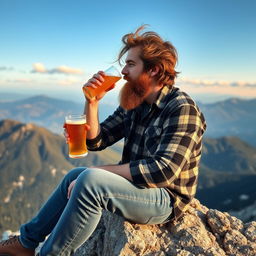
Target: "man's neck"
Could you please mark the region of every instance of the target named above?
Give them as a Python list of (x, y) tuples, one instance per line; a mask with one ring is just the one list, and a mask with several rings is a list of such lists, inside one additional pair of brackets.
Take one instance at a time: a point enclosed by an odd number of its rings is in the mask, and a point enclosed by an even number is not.
[(152, 86), (152, 91), (147, 97), (145, 100), (148, 104), (154, 104), (152, 103), (156, 102), (157, 99), (160, 93), (162, 88), (163, 88), (163, 85), (156, 85)]

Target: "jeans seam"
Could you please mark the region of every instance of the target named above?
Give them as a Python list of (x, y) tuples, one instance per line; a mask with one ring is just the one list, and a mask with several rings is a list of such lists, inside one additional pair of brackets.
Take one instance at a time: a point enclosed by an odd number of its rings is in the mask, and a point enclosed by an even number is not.
[(60, 251), (60, 255), (66, 251), (66, 249), (68, 249), (72, 243), (77, 237), (79, 233), (79, 232), (83, 229), (79, 227), (75, 233), (75, 234), (73, 238), (74, 239), (72, 239), (64, 245), (63, 249)]
[[(167, 200), (162, 200), (162, 202), (158, 201), (150, 200), (141, 199), (136, 197), (128, 196), (126, 196), (122, 194), (115, 194), (107, 195), (109, 194), (104, 194), (103, 197), (110, 198), (118, 198), (131, 200), (147, 203), (151, 203), (168, 204), (172, 201), (168, 202)], [(101, 198), (96, 198), (99, 199)]]

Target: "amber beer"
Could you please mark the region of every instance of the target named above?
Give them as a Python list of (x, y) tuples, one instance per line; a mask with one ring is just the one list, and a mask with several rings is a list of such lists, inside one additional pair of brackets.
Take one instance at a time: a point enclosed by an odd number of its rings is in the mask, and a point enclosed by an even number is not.
[(65, 128), (68, 136), (69, 156), (69, 157), (74, 158), (78, 158), (85, 157), (88, 153), (87, 147), (86, 144), (86, 136), (87, 132), (86, 117), (85, 115), (70, 115), (65, 118)]
[(105, 75), (104, 77), (104, 81), (101, 86), (96, 87), (98, 88), (88, 87), (84, 87), (83, 90), (86, 97), (91, 99), (92, 98), (107, 90), (112, 86), (119, 80), (121, 79), (121, 75), (117, 69), (113, 66), (111, 66), (111, 67), (104, 71)]

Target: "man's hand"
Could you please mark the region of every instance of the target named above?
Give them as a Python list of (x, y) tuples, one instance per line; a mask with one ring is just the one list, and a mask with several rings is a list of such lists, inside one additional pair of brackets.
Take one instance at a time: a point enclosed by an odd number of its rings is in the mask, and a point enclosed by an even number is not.
[[(63, 126), (64, 130), (63, 134), (65, 138), (66, 144), (68, 144), (70, 140), (66, 127), (66, 123), (64, 123)], [(85, 124), (85, 132), (89, 131), (90, 130), (90, 126), (87, 124)]]
[(96, 88), (100, 86), (104, 83), (105, 79), (105, 75), (104, 71), (100, 71), (96, 74), (94, 74), (92, 78), (87, 81), (87, 83), (85, 83), (82, 89), (85, 97), (89, 103), (92, 103), (100, 101), (105, 95), (108, 91), (112, 90), (115, 86), (115, 84), (114, 84), (109, 88), (96, 96), (92, 98), (88, 98), (86, 95), (85, 90), (86, 87), (89, 87)]
[(65, 138), (66, 144), (68, 144), (70, 139), (68, 135), (66, 127), (66, 123), (64, 123), (63, 126), (64, 130), (63, 134)]
[(76, 178), (75, 180), (73, 180), (70, 184), (68, 188), (67, 199), (69, 199), (71, 195), (71, 194), (76, 182)]
[(88, 87), (96, 88), (102, 85), (105, 80), (105, 78), (104, 80), (105, 75), (103, 71), (99, 71), (96, 75), (95, 73), (92, 78), (87, 81), (88, 82), (84, 84), (83, 89), (84, 95), (88, 102), (91, 103), (97, 102), (101, 100), (104, 96), (106, 93), (106, 91), (104, 91), (95, 97), (91, 98), (86, 97), (85, 88)]

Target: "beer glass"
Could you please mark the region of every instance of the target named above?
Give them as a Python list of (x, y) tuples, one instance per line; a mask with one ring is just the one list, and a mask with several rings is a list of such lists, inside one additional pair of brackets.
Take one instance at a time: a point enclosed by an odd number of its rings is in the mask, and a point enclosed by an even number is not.
[(86, 116), (84, 115), (69, 115), (65, 117), (65, 122), (64, 127), (68, 136), (69, 157), (72, 158), (80, 158), (85, 157), (88, 153), (86, 143), (86, 136), (88, 128), (87, 124), (86, 123)]
[(104, 77), (104, 81), (101, 86), (96, 87), (98, 88), (89, 87), (91, 86), (83, 87), (84, 94), (85, 94), (87, 98), (91, 99), (104, 91), (106, 91), (114, 85), (117, 81), (121, 79), (121, 74), (113, 65), (106, 70), (104, 71), (105, 75)]

